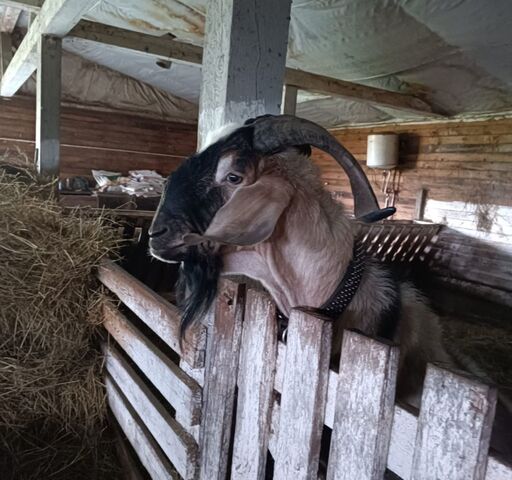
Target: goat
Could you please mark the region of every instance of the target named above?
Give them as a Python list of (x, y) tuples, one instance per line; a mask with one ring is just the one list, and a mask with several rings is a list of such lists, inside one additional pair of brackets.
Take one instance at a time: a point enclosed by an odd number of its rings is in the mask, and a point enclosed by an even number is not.
[[(356, 218), (371, 221), (386, 216), (390, 211), (380, 210), (368, 180), (353, 156), (325, 130), (312, 122), (288, 116), (268, 116), (251, 121), (227, 134), (185, 161), (170, 177), (150, 230), (150, 253), (162, 261), (180, 262), (186, 295), (182, 331), (209, 307), (215, 296), (218, 275), (243, 275), (258, 281), (269, 291), (280, 311), (288, 316), (294, 307), (321, 309), (328, 303), (353, 261), (354, 243), (354, 223), (344, 213), (342, 208), (323, 187), (318, 171), (309, 158), (312, 145), (330, 153), (347, 172), (353, 192)], [(423, 297), (410, 283), (397, 280), (385, 266), (367, 259), (357, 288), (346, 308), (335, 320), (334, 350), (340, 349), (342, 329), (355, 328), (369, 335), (386, 335), (401, 346), (399, 370), (398, 395), (418, 405), (427, 361), (452, 365), (453, 361), (443, 347), (439, 322)]]

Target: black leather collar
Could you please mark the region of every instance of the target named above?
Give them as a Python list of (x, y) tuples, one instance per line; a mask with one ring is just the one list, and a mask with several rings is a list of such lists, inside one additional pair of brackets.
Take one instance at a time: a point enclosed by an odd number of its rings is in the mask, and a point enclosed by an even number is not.
[[(315, 313), (317, 313), (332, 319), (339, 318), (347, 308), (358, 290), (364, 270), (366, 258), (363, 245), (358, 242), (354, 242), (353, 252), (353, 256), (342, 278), (331, 297), (319, 308), (307, 309)], [(287, 322), (287, 317), (278, 310), (277, 315), (279, 323)]]

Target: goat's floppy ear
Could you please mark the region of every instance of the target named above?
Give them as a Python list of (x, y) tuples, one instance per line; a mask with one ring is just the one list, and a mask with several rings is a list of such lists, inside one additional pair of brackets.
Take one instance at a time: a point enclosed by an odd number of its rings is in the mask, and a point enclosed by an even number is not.
[(240, 187), (226, 204), (219, 209), (202, 238), (227, 244), (240, 245), (252, 245), (263, 241), (269, 238), (273, 232), (279, 218), (284, 210), (289, 204), (293, 194), (293, 187), (283, 179), (278, 177), (264, 176), (253, 184), (246, 187)]

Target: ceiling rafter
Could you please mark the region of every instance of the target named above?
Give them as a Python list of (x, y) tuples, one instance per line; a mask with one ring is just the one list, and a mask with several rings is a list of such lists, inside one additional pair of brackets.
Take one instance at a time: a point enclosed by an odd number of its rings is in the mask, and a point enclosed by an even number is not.
[(14, 95), (24, 83), (37, 68), (37, 48), (42, 35), (51, 35), (63, 37), (78, 23), (83, 16), (98, 0), (52, 0), (44, 3), (41, 9), (29, 29), (3, 75), (0, 86), (0, 95), (9, 97)]
[[(408, 112), (422, 117), (435, 118), (442, 118), (443, 116), (434, 112), (428, 103), (418, 97), (354, 83), (299, 70), (287, 68), (285, 75), (285, 83), (299, 89), (342, 97), (375, 105)], [(202, 62), (202, 48), (174, 40), (169, 34), (159, 37), (82, 20), (69, 34), (69, 36), (140, 52), (157, 57), (200, 66)]]
[(39, 12), (43, 4), (43, 0), (0, 0), (0, 6), (4, 6), (12, 8), (17, 8), (21, 10), (24, 10), (32, 12), (37, 13)]

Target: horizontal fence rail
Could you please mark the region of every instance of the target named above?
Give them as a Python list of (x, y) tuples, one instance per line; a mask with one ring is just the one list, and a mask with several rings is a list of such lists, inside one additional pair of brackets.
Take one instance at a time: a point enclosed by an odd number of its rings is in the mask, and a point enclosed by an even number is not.
[[(109, 334), (109, 342), (104, 344), (107, 394), (111, 411), (151, 478), (219, 479), (256, 480), (268, 478), (301, 480), (316, 478), (321, 466), (327, 479), (382, 479), (386, 468), (404, 480), (438, 478), (461, 479), (512, 480), (512, 467), (488, 451), (497, 391), (463, 374), (434, 365), (428, 366), (420, 412), (394, 402), (399, 347), (352, 331), (344, 332), (341, 359), (337, 370), (330, 368), (332, 326), (330, 322), (298, 310), (291, 314), (285, 343), (278, 340), (275, 304), (267, 294), (224, 279), (221, 283), (215, 310), (181, 347), (179, 340), (179, 317), (177, 308), (153, 292), (116, 265), (106, 264), (99, 272), (100, 281), (140, 320), (133, 319), (108, 300), (103, 306), (104, 325)], [(143, 325), (148, 327), (175, 353), (171, 354), (144, 332)], [(330, 441), (325, 439), (325, 426), (332, 430)]]

